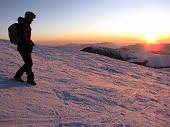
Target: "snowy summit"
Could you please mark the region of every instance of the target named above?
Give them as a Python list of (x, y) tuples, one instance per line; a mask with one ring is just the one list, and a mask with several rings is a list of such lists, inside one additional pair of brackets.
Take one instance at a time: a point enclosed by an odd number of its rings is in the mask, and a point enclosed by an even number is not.
[[(129, 63), (99, 55), (74, 50), (67, 48), (40, 46), (35, 46), (33, 54), (33, 70), (35, 73), (36, 86), (31, 86), (26, 83), (20, 83), (13, 80), (12, 78), (16, 71), (22, 64), (22, 60), (16, 50), (16, 47), (9, 43), (1, 41), (0, 44), (0, 127), (170, 127), (170, 72)], [(26, 80), (26, 75), (24, 75), (23, 80)]]

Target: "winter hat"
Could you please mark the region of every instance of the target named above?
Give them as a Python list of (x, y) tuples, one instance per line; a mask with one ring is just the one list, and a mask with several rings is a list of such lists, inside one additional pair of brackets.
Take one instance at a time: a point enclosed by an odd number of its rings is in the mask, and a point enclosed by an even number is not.
[(37, 17), (36, 16), (33, 12), (29, 11), (26, 11), (28, 12), (25, 12), (25, 18), (29, 18), (33, 19)]

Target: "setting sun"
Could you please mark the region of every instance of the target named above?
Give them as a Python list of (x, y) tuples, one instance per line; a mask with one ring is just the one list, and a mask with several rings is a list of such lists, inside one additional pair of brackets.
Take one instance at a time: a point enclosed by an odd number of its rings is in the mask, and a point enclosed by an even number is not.
[(157, 37), (157, 36), (153, 34), (147, 34), (149, 35), (145, 35), (146, 43), (151, 44), (156, 44), (157, 42), (156, 43), (157, 39), (156, 41)]

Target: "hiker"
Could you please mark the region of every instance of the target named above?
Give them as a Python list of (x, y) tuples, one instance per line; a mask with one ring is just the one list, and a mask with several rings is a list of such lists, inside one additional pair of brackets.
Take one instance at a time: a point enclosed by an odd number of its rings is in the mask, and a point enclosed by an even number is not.
[(32, 85), (36, 85), (36, 82), (34, 80), (34, 73), (32, 71), (32, 64), (33, 66), (31, 55), (34, 44), (31, 39), (31, 27), (30, 25), (32, 22), (36, 17), (36, 15), (32, 12), (29, 11), (25, 12), (25, 17), (19, 17), (18, 20), (18, 24), (17, 33), (18, 37), (17, 52), (18, 50), (24, 62), (24, 65), (18, 70), (13, 78), (14, 80), (22, 82), (24, 81), (21, 78), (21, 77), (25, 71), (27, 75), (27, 82)]

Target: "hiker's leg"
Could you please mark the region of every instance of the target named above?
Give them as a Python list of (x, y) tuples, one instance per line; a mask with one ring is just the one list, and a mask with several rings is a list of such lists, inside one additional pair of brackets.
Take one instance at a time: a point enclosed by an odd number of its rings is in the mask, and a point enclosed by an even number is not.
[(25, 64), (17, 71), (14, 77), (17, 78), (21, 78), (21, 76), (22, 76), (25, 71), (26, 73), (26, 64), (25, 59), (26, 55), (22, 52), (19, 52), (21, 56), (24, 61)]
[(34, 80), (34, 72), (33, 74), (32, 69), (33, 61), (32, 63), (31, 53), (27, 53), (26, 56), (25, 61), (24, 59), (26, 68), (27, 79), (30, 80)]

